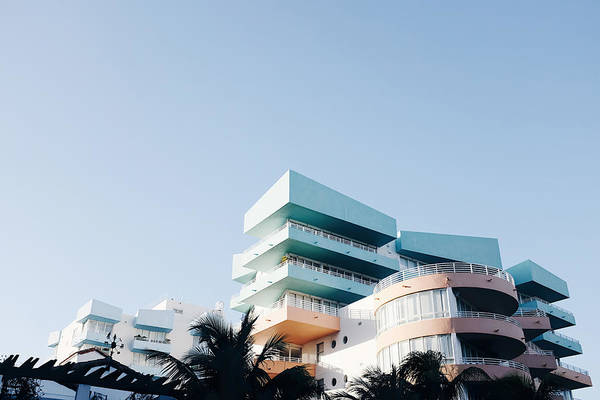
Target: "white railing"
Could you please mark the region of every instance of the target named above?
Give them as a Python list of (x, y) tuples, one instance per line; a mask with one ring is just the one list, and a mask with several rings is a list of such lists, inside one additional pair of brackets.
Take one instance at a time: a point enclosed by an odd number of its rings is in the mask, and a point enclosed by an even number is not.
[(254, 278), (247, 282), (242, 285), (241, 289), (243, 289), (251, 285), (256, 282), (257, 278), (257, 276), (254, 277)]
[(367, 320), (375, 320), (375, 316), (373, 311), (369, 310), (361, 309), (349, 309), (343, 308), (339, 310), (339, 314), (340, 318), (348, 319)]
[(521, 295), (519, 297), (519, 303), (521, 304), (525, 304), (532, 301), (536, 301), (550, 306), (555, 308), (558, 310), (566, 313), (572, 315), (572, 312), (547, 301), (538, 297), (533, 296)]
[(374, 294), (394, 284), (414, 278), (423, 276), (450, 273), (460, 273), (479, 274), (498, 277), (505, 280), (514, 285), (514, 280), (510, 274), (498, 268), (483, 265), (458, 262), (446, 263), (429, 264), (399, 271), (381, 280), (374, 288)]
[(547, 315), (544, 311), (537, 309), (518, 309), (513, 315), (513, 317), (546, 317)]
[(511, 360), (506, 360), (494, 358), (474, 357), (462, 357), (462, 364), (475, 365), (480, 365), (501, 366), (520, 370), (529, 373), (529, 368), (522, 363)]
[(588, 370), (577, 367), (563, 362), (559, 359), (557, 359), (557, 364), (562, 367), (570, 370), (573, 371), (589, 376), (590, 374)]
[[(377, 284), (378, 280), (374, 278), (348, 270), (327, 264), (308, 261), (304, 262), (302, 258), (296, 259), (288, 259), (276, 266), (273, 270), (274, 271), (284, 266), (290, 264), (302, 268), (345, 279), (370, 286), (374, 286)], [(317, 266), (313, 264), (319, 264)]]
[(170, 339), (167, 338), (163, 339), (151, 339), (145, 336), (141, 336), (138, 335), (134, 336), (134, 339), (139, 341), (146, 342), (154, 343), (169, 344), (171, 343)]
[(288, 307), (292, 307), (317, 312), (334, 316), (339, 316), (339, 308), (334, 306), (324, 305), (324, 304), (313, 301), (296, 299), (285, 296), (275, 303), (269, 308), (274, 309)]
[(452, 314), (452, 317), (457, 318), (481, 318), (490, 319), (508, 322), (513, 324), (517, 326), (520, 326), (519, 322), (512, 317), (494, 313), (487, 312), (471, 311), (458, 311)]
[(554, 356), (554, 354), (552, 350), (535, 349), (531, 348), (527, 348), (527, 350), (522, 354), (531, 354), (549, 356)]
[(292, 228), (303, 231), (332, 240), (345, 244), (370, 252), (377, 253), (377, 247), (358, 241), (327, 231), (305, 224), (297, 222), (298, 221), (288, 220), (288, 225)]
[(278, 355), (271, 357), (272, 362), (273, 361), (282, 361), (296, 363), (301, 363), (303, 362), (301, 357), (295, 357), (287, 356)]
[(251, 245), (243, 251), (244, 253), (248, 252), (272, 239), (272, 237), (285, 228), (291, 228), (303, 231), (332, 240), (352, 246), (369, 252), (376, 253), (377, 251), (377, 247), (327, 231), (305, 224), (292, 220), (285, 221), (287, 222), (258, 242)]
[(557, 336), (573, 342), (580, 344), (579, 340), (576, 339), (564, 334), (556, 332), (557, 331), (551, 331), (551, 333)]

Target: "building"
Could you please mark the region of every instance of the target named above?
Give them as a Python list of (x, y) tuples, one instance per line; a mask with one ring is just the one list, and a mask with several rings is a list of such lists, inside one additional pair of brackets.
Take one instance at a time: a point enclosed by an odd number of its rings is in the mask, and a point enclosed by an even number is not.
[(134, 315), (124, 314), (121, 308), (93, 299), (82, 306), (77, 312), (75, 320), (60, 331), (50, 332), (47, 345), (54, 350), (53, 356), (59, 363), (85, 361), (99, 357), (99, 353), (108, 354), (112, 335), (116, 335), (120, 346), (112, 357), (117, 361), (139, 372), (160, 375), (161, 368), (145, 358), (149, 350), (163, 351), (179, 358), (197, 344), (197, 338), (188, 330), (192, 321), (209, 312), (223, 313), (223, 303), (218, 303), (214, 309), (184, 303), (167, 298), (149, 309), (141, 309)]
[(231, 298), (231, 308), (246, 313), (252, 306), (259, 317), (254, 335), (258, 347), (274, 332), (286, 334), (289, 347), (279, 358), (265, 368), (273, 376), (287, 368), (304, 363), (326, 390), (342, 389), (350, 378), (361, 374), (365, 367), (375, 365), (388, 369), (410, 351), (431, 349), (442, 352), (446, 356), (447, 370), (452, 374), (472, 366), (478, 366), (492, 376), (521, 374), (537, 378), (551, 373), (562, 384), (564, 399), (572, 399), (571, 390), (592, 385), (588, 372), (561, 361), (566, 357), (583, 352), (579, 342), (556, 331), (576, 323), (572, 313), (553, 304), (569, 296), (567, 283), (529, 259), (504, 271), (497, 239), (406, 231), (398, 232), (395, 219), (293, 171), (287, 171), (244, 215), (244, 232), (258, 239), (257, 243), (233, 257), (233, 279), (242, 284), (240, 292)]

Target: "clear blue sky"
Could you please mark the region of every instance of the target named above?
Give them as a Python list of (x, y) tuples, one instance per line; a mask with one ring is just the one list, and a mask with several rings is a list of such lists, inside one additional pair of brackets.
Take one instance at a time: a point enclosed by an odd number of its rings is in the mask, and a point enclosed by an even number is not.
[[(48, 331), (61, 328), (74, 318), (76, 308), (93, 296), (133, 311), (165, 293), (203, 304), (225, 301), (240, 287), (231, 281), (231, 255), (253, 242), (242, 234), (243, 213), (289, 167), (396, 217), (401, 229), (499, 237), (505, 267), (530, 258), (568, 280), (573, 298), (563, 303), (576, 314), (578, 325), (564, 332), (582, 339), (585, 354), (568, 362), (591, 369), (600, 384), (598, 330), (599, 246), (600, 44), (600, 3), (595, 1), (481, 2), (179, 2), (0, 2), (0, 266), (2, 270), (0, 353), (49, 354), (45, 346)], [(593, 397), (593, 391), (578, 393), (578, 397)]]

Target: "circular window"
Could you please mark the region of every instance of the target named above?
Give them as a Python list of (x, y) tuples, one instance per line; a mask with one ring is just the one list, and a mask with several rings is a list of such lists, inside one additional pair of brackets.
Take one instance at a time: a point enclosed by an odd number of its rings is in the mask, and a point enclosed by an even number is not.
[(347, 375), (344, 375), (344, 382), (347, 383), (348, 381), (348, 379)]
[(332, 386), (333, 386), (335, 387), (337, 383), (337, 382), (336, 378), (332, 378), (332, 382), (331, 380)]
[(337, 344), (335, 340), (334, 339), (331, 343), (332, 350), (334, 348), (335, 348)]
[(361, 326), (362, 324), (362, 322), (358, 322), (358, 325)]
[(348, 338), (349, 337), (345, 336), (343, 338), (343, 343), (346, 344), (348, 343)]

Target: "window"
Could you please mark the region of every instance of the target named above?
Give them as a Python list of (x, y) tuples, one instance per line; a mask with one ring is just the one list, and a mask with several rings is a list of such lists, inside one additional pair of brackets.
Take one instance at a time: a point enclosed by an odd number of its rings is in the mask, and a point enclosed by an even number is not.
[(331, 344), (331, 348), (333, 349), (335, 348), (337, 344), (336, 340), (332, 340)]
[(348, 338), (349, 337), (345, 336), (343, 338), (343, 344), (347, 344), (348, 342)]
[(316, 345), (317, 349), (316, 347), (317, 362), (319, 362), (321, 361), (321, 357), (324, 352), (324, 343), (322, 342)]
[(444, 335), (434, 335), (410, 339), (395, 343), (381, 350), (377, 355), (377, 365), (385, 371), (389, 371), (392, 365), (399, 365), (406, 356), (412, 351), (425, 351), (429, 350), (438, 351), (444, 355), (445, 363), (454, 363), (454, 356), (451, 338), (451, 335), (446, 334)]
[(159, 343), (166, 343), (169, 341), (166, 337), (166, 332), (160, 332), (140, 329), (136, 329), (136, 334), (135, 339), (140, 340)]
[(407, 323), (425, 319), (449, 317), (450, 315), (448, 303), (448, 289), (437, 289), (433, 290), (415, 293), (395, 299), (385, 304), (377, 310), (376, 315), (377, 330), (378, 334), (393, 327)]
[(332, 378), (332, 381), (331, 382), (333, 387), (335, 387), (337, 383), (337, 379), (336, 378)]

